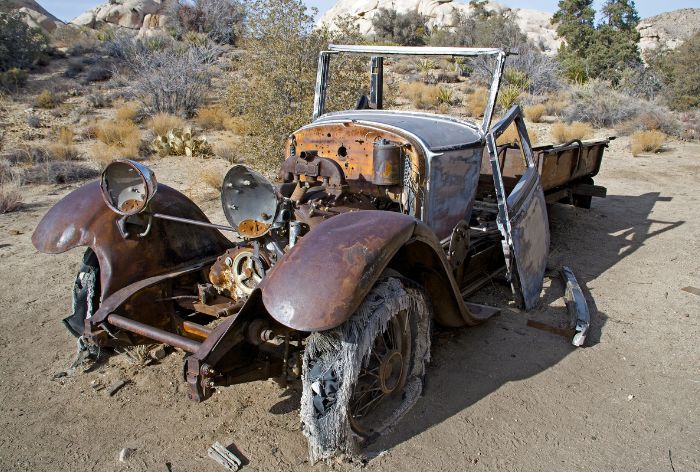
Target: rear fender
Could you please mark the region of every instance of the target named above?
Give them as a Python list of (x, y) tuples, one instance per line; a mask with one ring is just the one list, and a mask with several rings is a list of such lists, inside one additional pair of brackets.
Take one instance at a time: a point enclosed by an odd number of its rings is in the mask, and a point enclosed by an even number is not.
[[(108, 208), (102, 198), (99, 182), (91, 182), (71, 192), (50, 209), (39, 223), (32, 237), (32, 241), (36, 249), (46, 254), (58, 254), (80, 246), (90, 247), (96, 254), (100, 267), (101, 295), (103, 299), (124, 287), (139, 280), (168, 272), (192, 261), (220, 254), (233, 244), (217, 230), (154, 218), (149, 232), (145, 237), (124, 238), (118, 228), (119, 216)], [(162, 183), (148, 206), (152, 211), (201, 221), (209, 221), (203, 213), (189, 198)]]
[(396, 268), (404, 275), (423, 284), (433, 300), (437, 320), (451, 326), (475, 324), (479, 321), (468, 309), (463, 302), (437, 238), (429, 228), (411, 216), (385, 211), (356, 211), (342, 214), (324, 221), (303, 237), (291, 250), (286, 253), (261, 282), (262, 300), (267, 312), (278, 322), (295, 330), (309, 332), (327, 330), (338, 326), (349, 319), (386, 268)]

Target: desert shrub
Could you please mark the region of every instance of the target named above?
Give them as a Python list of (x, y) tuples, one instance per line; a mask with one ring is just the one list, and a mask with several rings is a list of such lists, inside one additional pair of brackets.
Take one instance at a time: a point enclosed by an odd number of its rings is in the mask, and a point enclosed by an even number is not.
[(27, 125), (31, 128), (40, 128), (41, 126), (41, 120), (39, 116), (35, 114), (29, 114), (26, 119), (26, 121)]
[(170, 16), (177, 21), (173, 32), (179, 37), (185, 36), (187, 32), (192, 32), (205, 34), (212, 40), (221, 44), (235, 44), (241, 36), (245, 14), (244, 4), (236, 0), (177, 0), (169, 9)]
[(571, 99), (570, 95), (564, 92), (560, 92), (548, 96), (544, 103), (547, 115), (559, 115), (563, 113), (565, 109), (569, 106)]
[(436, 107), (440, 103), (440, 87), (425, 84), (421, 82), (411, 82), (400, 84), (400, 88), (401, 94), (409, 99), (413, 105), (415, 107), (419, 109), (427, 109)]
[(667, 137), (664, 133), (656, 130), (651, 130), (649, 131), (639, 131), (633, 134), (630, 141), (630, 145), (633, 156), (636, 156), (642, 153), (655, 153), (660, 151)]
[(240, 154), (239, 150), (241, 146), (239, 141), (229, 138), (227, 138), (218, 143), (214, 147), (214, 155), (232, 164), (240, 162)]
[(150, 112), (155, 113), (161, 112), (191, 116), (199, 106), (206, 92), (210, 87), (213, 73), (212, 67), (221, 52), (220, 48), (209, 42), (203, 45), (183, 44), (174, 44), (166, 39), (155, 41), (157, 37), (152, 37), (147, 40), (133, 42), (115, 54), (124, 55), (130, 71), (131, 83), (136, 94), (144, 101)]
[(457, 100), (452, 89), (445, 87), (438, 87), (438, 91), (437, 100), (439, 104), (449, 105), (453, 105), (457, 103)]
[(185, 127), (185, 122), (180, 117), (164, 113), (157, 113), (148, 120), (147, 127), (157, 136), (165, 136), (170, 130)]
[(94, 108), (104, 108), (112, 106), (112, 100), (110, 96), (103, 93), (97, 92), (87, 96), (87, 100), (88, 104)]
[(131, 101), (120, 100), (115, 103), (115, 116), (117, 121), (126, 121), (135, 122), (138, 120), (141, 111), (140, 106), (137, 102)]
[(98, 82), (105, 81), (111, 79), (113, 74), (111, 70), (104, 66), (98, 65), (89, 68), (85, 76), (84, 82), (88, 83), (93, 82)]
[(483, 87), (478, 87), (468, 94), (465, 100), (466, 111), (471, 116), (477, 118), (483, 116), (483, 114), (487, 105), (489, 97), (489, 90)]
[(0, 91), (15, 92), (25, 85), (28, 79), (28, 73), (24, 70), (16, 68), (12, 68), (8, 70), (0, 73)]
[(609, 127), (637, 116), (643, 109), (639, 101), (615, 91), (609, 83), (597, 80), (591, 80), (585, 84), (572, 87), (569, 105), (564, 113), (565, 121), (580, 121), (587, 122), (600, 127)]
[(99, 174), (96, 170), (83, 164), (71, 161), (52, 161), (40, 164), (37, 164), (25, 169), (23, 178), (25, 183), (36, 184), (42, 183), (47, 184), (63, 184), (97, 177)]
[(82, 61), (76, 58), (72, 58), (74, 59), (69, 60), (68, 64), (65, 71), (64, 70), (63, 76), (69, 78), (74, 78), (76, 77), (85, 70), (85, 66)]
[(393, 9), (380, 8), (371, 21), (377, 39), (405, 46), (425, 45), (426, 36), (429, 32), (427, 25), (428, 17), (422, 15), (416, 10), (400, 13)]
[(45, 89), (36, 97), (34, 101), (34, 105), (36, 108), (49, 109), (54, 108), (62, 102), (56, 93)]
[(7, 162), (11, 165), (24, 164), (34, 164), (46, 162), (50, 160), (51, 156), (47, 149), (39, 146), (33, 146), (24, 144), (6, 152), (1, 156), (3, 160)]
[[(236, 60), (236, 67), (240, 67), (241, 76), (230, 85), (226, 98), (226, 108), (235, 117), (244, 121), (245, 136), (242, 145), (249, 159), (256, 160), (258, 165), (276, 167), (283, 156), (283, 143), (290, 133), (309, 121), (312, 112), (318, 55), (330, 41), (354, 43), (361, 42), (362, 38), (355, 26), (343, 22), (341, 28), (332, 32), (325, 28), (315, 28), (314, 19), (301, 0), (260, 0), (251, 3), (248, 12), (248, 27), (244, 39), (245, 51)], [(326, 111), (351, 108), (357, 101), (361, 87), (366, 87), (367, 59), (351, 57), (332, 57), (331, 64), (333, 79), (329, 85)]]
[(57, 130), (55, 141), (49, 145), (48, 150), (53, 160), (58, 160), (62, 161), (71, 160), (76, 160), (80, 158), (80, 155), (77, 149), (74, 145), (74, 131), (69, 127), (61, 127)]
[(518, 86), (511, 84), (500, 88), (497, 99), (497, 103), (502, 110), (507, 110), (517, 103), (522, 91)]
[(40, 58), (45, 51), (48, 44), (48, 40), (45, 34), (40, 30), (36, 28), (29, 28), (22, 18), (24, 14), (18, 10), (7, 12), (0, 12), (0, 72), (5, 72), (14, 68), (21, 69), (30, 67), (36, 61)]
[(200, 108), (197, 112), (195, 119), (196, 123), (204, 129), (219, 130), (225, 129), (227, 121), (230, 117), (226, 111), (219, 106)]
[[(520, 137), (517, 128), (514, 124), (511, 124), (497, 140), (497, 145), (500, 146), (508, 144), (515, 144), (519, 145)], [(537, 134), (534, 130), (528, 129), (527, 131), (530, 142), (533, 146), (538, 142), (539, 138)]]
[(680, 131), (680, 137), (684, 139), (700, 139), (700, 110), (693, 110), (695, 111), (690, 111), (680, 114), (679, 127)]
[(18, 179), (13, 180), (8, 182), (0, 183), (0, 214), (16, 211), (21, 208), (23, 200), (22, 194), (20, 190), (21, 187)]
[(551, 129), (551, 134), (552, 138), (555, 143), (565, 143), (574, 140), (583, 140), (592, 137), (593, 133), (593, 129), (591, 125), (587, 123), (575, 122), (568, 124), (558, 122), (553, 125)]
[(97, 139), (108, 145), (114, 145), (120, 147), (128, 147), (133, 146), (133, 143), (139, 143), (141, 138), (139, 128), (131, 121), (120, 120), (116, 121), (103, 121), (98, 123), (96, 127), (95, 134)]
[(524, 114), (526, 119), (534, 123), (539, 123), (544, 115), (547, 107), (543, 104), (535, 104), (537, 105), (526, 106), (524, 109)]
[(246, 121), (243, 117), (237, 116), (239, 117), (231, 117), (226, 120), (225, 128), (237, 135), (242, 136), (249, 135), (251, 132), (251, 128), (250, 123)]
[(216, 191), (220, 191), (222, 186), (223, 182), (224, 175), (219, 170), (208, 168), (210, 169), (202, 169), (199, 173), (197, 177), (197, 181), (202, 183), (206, 186)]
[(665, 86), (662, 90), (665, 99), (672, 108), (679, 110), (687, 110), (700, 107), (700, 32), (698, 32), (674, 50), (660, 52), (650, 58), (651, 67), (660, 75), (662, 81)]
[(136, 159), (140, 157), (141, 151), (140, 142), (130, 142), (123, 146), (99, 142), (92, 146), (91, 155), (92, 159), (99, 167), (102, 170), (113, 161), (117, 159)]

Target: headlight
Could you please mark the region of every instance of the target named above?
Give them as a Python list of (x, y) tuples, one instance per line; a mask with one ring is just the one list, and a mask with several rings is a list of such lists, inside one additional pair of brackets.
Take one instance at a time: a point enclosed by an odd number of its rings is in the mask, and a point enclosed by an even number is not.
[(150, 200), (156, 192), (157, 186), (155, 175), (149, 168), (137, 162), (130, 160), (118, 160), (109, 164), (102, 173), (101, 182), (102, 195), (106, 204), (116, 213), (127, 216), (136, 214), (145, 210)]
[(250, 238), (257, 238), (267, 233), (275, 221), (278, 209), (278, 196), (273, 185), (262, 175), (242, 165), (236, 165), (229, 170), (224, 179), (222, 189), (222, 203), (224, 214), (231, 225), (243, 236)]

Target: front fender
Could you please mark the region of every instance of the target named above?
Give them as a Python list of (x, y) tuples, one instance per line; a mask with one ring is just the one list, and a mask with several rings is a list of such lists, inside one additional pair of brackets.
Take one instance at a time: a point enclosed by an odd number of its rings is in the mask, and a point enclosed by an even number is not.
[(451, 300), (442, 300), (440, 306), (445, 307), (449, 305), (462, 324), (472, 324), (475, 320), (463, 302), (453, 278), (447, 267), (445, 258), (435, 236), (426, 234), (429, 229), (410, 216), (398, 213), (382, 211), (356, 211), (340, 214), (321, 223), (302, 238), (271, 270), (260, 285), (263, 303), (270, 316), (282, 324), (297, 330), (311, 332), (334, 328), (349, 319), (381, 275), (397, 255), (409, 242), (421, 241), (434, 255), (433, 260), (439, 261), (437, 269), (444, 284), (443, 294)]
[[(79, 246), (88, 246), (95, 252), (100, 265), (102, 299), (137, 280), (162, 274), (194, 260), (220, 254), (233, 244), (217, 230), (154, 218), (150, 232), (145, 237), (130, 239), (123, 238), (117, 226), (119, 216), (108, 208), (102, 199), (99, 181), (87, 184), (71, 192), (50, 209), (39, 223), (31, 239), (36, 249), (43, 253), (58, 254)], [(148, 208), (155, 212), (203, 221), (209, 221), (203, 213), (188, 197), (161, 183)]]

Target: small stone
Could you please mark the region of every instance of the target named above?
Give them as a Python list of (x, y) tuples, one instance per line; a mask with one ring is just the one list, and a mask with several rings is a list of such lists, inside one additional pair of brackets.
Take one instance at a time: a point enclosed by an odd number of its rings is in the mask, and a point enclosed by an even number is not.
[(166, 357), (167, 353), (165, 347), (166, 346), (160, 345), (150, 350), (149, 354), (152, 359), (157, 361), (162, 359)]
[(57, 379), (62, 378), (67, 376), (67, 373), (63, 371), (61, 371), (53, 374), (53, 379)]
[(120, 451), (119, 456), (119, 461), (122, 462), (126, 462), (136, 450), (129, 448), (124, 448)]
[(627, 400), (630, 401), (634, 398), (634, 395), (630, 394), (627, 396)]

